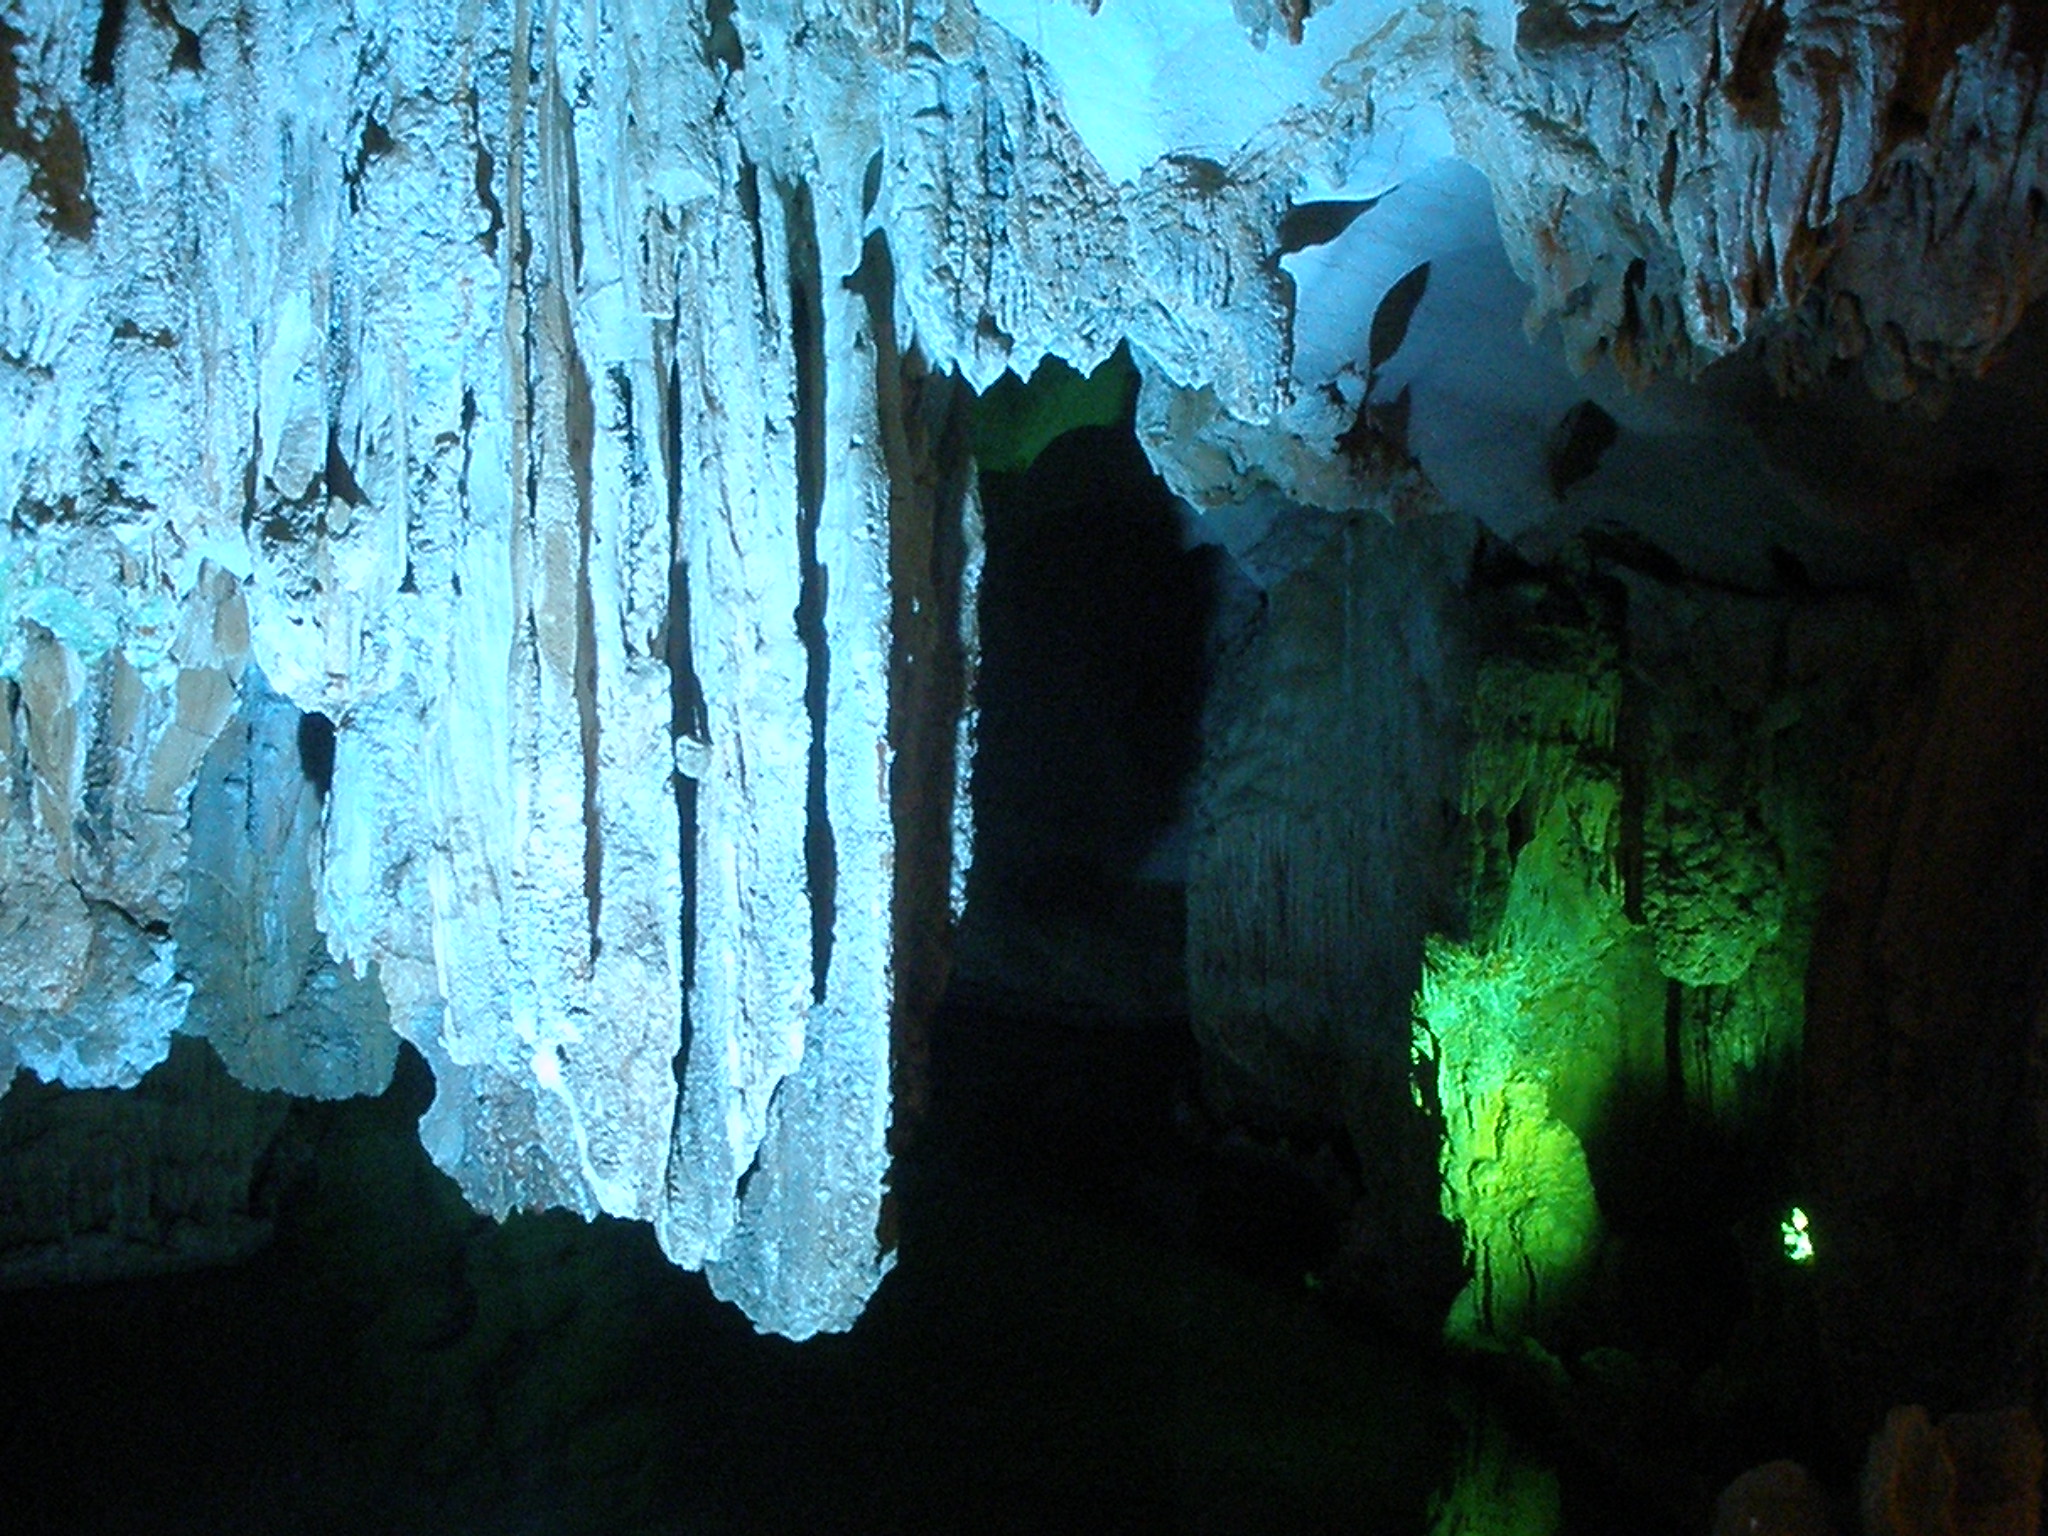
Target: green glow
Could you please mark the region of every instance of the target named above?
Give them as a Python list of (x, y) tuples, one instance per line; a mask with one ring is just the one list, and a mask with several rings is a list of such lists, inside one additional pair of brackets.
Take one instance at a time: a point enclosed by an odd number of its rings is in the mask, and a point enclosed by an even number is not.
[(1814, 1259), (1814, 1247), (1809, 1228), (1809, 1218), (1803, 1210), (1795, 1206), (1791, 1210), (1787, 1219), (1781, 1223), (1781, 1234), (1788, 1260), (1796, 1264), (1808, 1264)]
[(974, 454), (982, 473), (1013, 472), (1025, 470), (1054, 439), (1081, 426), (1111, 426), (1126, 419), (1136, 393), (1137, 375), (1126, 349), (1120, 348), (1085, 377), (1056, 357), (1045, 357), (1027, 382), (1007, 374), (976, 400), (973, 415)]
[[(1457, 1343), (1556, 1348), (1601, 1322), (1621, 1270), (1601, 1261), (1610, 1229), (1635, 1248), (1650, 1244), (1697, 1172), (1690, 1146), (1701, 1136), (1745, 1159), (1794, 1135), (1807, 963), (1858, 730), (1850, 698), (1812, 664), (1776, 669), (1787, 646), (1852, 656), (1869, 637), (1865, 620), (1792, 618), (1773, 604), (1600, 568), (1591, 580), (1567, 561), (1489, 589), (1469, 700), (1469, 741), (1459, 807), (1467, 878), (1457, 922), (1428, 944), (1413, 1011), (1415, 1086), (1442, 1123), (1442, 1207), (1462, 1230), (1469, 1281), (1444, 1325)], [(1813, 1263), (1814, 1239), (1803, 1211), (1781, 1223), (1788, 1262)], [(1728, 1192), (1767, 1221), (1764, 1188)]]
[(1520, 1448), (1490, 1413), (1468, 1426), (1461, 1461), (1448, 1487), (1432, 1501), (1430, 1536), (1556, 1536), (1564, 1527), (1557, 1474)]
[(1675, 775), (1655, 787), (1646, 811), (1643, 908), (1663, 974), (1692, 987), (1730, 984), (1746, 976), (1759, 952), (1780, 934), (1786, 911), (1785, 861), (1778, 844), (1764, 823), (1733, 795), (1705, 790)]
[(1461, 1227), (1472, 1277), (1446, 1321), (1446, 1336), (1470, 1344), (1528, 1336), (1538, 1331), (1598, 1249), (1601, 1220), (1582, 1144), (1572, 1130), (1554, 1115), (1541, 1057), (1531, 1037), (1532, 1004), (1547, 991), (1544, 968), (1511, 951), (1482, 952), (1438, 942), (1430, 948), (1417, 1014), (1415, 1050), (1432, 1061), (1445, 1125), (1443, 1209)]
[(1583, 1145), (1560, 1108), (1613, 1070), (1616, 1005), (1603, 994), (1603, 962), (1628, 931), (1615, 874), (1621, 786), (1612, 751), (1619, 710), (1620, 676), (1613, 647), (1594, 629), (1546, 626), (1522, 654), (1489, 660), (1476, 677), (1463, 811), (1473, 836), (1470, 940), (1430, 940), (1414, 1012), (1414, 1057), (1434, 1086), (1444, 1125), (1442, 1209), (1461, 1227), (1471, 1278), (1445, 1323), (1446, 1337), (1468, 1345), (1533, 1338), (1546, 1332), (1597, 1255), (1603, 1228)]

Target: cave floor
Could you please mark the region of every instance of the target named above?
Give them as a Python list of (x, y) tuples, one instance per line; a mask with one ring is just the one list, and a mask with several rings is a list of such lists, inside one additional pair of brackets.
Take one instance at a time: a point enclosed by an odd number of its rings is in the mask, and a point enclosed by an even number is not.
[(10, 1471), (0, 1521), (10, 1531), (570, 1533), (1029, 1531), (1420, 1534), (1459, 1438), (1436, 1357), (1332, 1313), (1285, 1242), (1251, 1228), (1234, 1249), (1173, 1137), (1175, 1081), (1188, 1065), (1185, 1029), (1033, 1025), (954, 1012), (935, 1033), (932, 1106), (899, 1166), (900, 1261), (854, 1331), (797, 1345), (764, 1336), (662, 1258), (645, 1226), (552, 1213), (495, 1224), (472, 1215), (419, 1149), (412, 1125), (430, 1090), (414, 1056), (381, 1100), (299, 1107), (276, 1243), (241, 1268), (94, 1287), (0, 1295), (0, 1456)]

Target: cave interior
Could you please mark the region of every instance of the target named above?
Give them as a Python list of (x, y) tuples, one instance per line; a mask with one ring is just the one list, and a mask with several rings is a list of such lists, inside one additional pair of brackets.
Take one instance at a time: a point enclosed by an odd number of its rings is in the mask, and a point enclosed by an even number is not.
[(0, 412), (0, 1442), (8, 1529), (612, 1533), (1038, 1530), (1421, 1533), (2038, 1531), (2048, 1407), (2048, 319), (2048, 36), (2035, 5), (1383, 0), (842, 5), (364, 7), (38, 1), (0, 12)]

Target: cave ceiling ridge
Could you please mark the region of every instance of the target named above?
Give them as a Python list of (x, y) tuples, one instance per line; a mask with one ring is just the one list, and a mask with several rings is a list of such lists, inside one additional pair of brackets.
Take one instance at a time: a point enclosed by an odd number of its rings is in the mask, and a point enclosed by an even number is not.
[[(2042, 194), (2048, 151), (2039, 108), (2043, 40), (2026, 9), (1803, 0), (1679, 0), (1675, 3), (1395, 4), (1388, 0), (1339, 0), (1304, 13), (1284, 4), (1251, 18), (1266, 55), (1303, 55), (1301, 67), (1205, 80), (1180, 61), (1200, 48), (1178, 32), (1185, 9), (1157, 0), (1079, 9), (1024, 0), (985, 0), (985, 8), (1041, 48), (1084, 140), (1130, 192), (1162, 165), (1193, 163), (1185, 150), (1139, 163), (1158, 143), (1127, 127), (1122, 92), (1178, 90), (1194, 99), (1162, 114), (1205, 141), (1218, 197), (1250, 197), (1238, 267), (1279, 266), (1280, 386), (1253, 410), (1131, 333), (1148, 392), (1139, 414), (1146, 447), (1179, 495), (1205, 509), (1273, 496), (1328, 511), (1417, 509), (1406, 448), (1469, 444), (1489, 411), (1500, 425), (1566, 385), (1518, 379), (1557, 358), (1605, 403), (1665, 380), (1688, 381), (1737, 353), (1756, 354), (1779, 391), (1797, 396), (1847, 370), (1879, 397), (1938, 414), (1955, 386), (1989, 368), (2043, 285)], [(1368, 361), (1368, 337), (1404, 272), (1435, 266), (1405, 359)], [(1524, 337), (1500, 336), (1476, 363), (1431, 335), (1497, 303), (1511, 283)], [(1412, 383), (1416, 431), (1395, 433), (1388, 453), (1356, 454), (1375, 383), (1381, 405)], [(1456, 264), (1483, 224), (1506, 260), (1503, 272), (1459, 285)], [(1444, 160), (1477, 170), (1463, 210), (1445, 198)], [(1322, 203), (1323, 228), (1290, 237), (1291, 213)], [(1114, 37), (1133, 57), (1122, 71), (1101, 64), (1099, 43)], [(1245, 95), (1271, 103), (1262, 119), (1242, 117)]]

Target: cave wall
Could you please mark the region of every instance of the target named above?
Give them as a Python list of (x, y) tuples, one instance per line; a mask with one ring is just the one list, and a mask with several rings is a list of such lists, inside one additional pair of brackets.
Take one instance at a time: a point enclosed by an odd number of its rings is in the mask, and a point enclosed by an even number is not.
[[(1822, 1206), (1797, 1177), (1806, 970), (1838, 835), (1917, 617), (1902, 583), (1826, 592), (1790, 579), (1753, 591), (1698, 577), (1625, 530), (1592, 529), (1540, 567), (1459, 519), (1343, 527), (1305, 567), (1275, 586), (1223, 665), (1207, 706), (1190, 869), (1188, 946), (1191, 1010), (1211, 1106), (1228, 1121), (1307, 1144), (1341, 1135), (1358, 1168), (1341, 1279), (1383, 1306), (1437, 1293), (1452, 1339), (1486, 1347), (1623, 1348), (1662, 1358), (1709, 1357), (1729, 1345), (1755, 1275), (1785, 1267), (1779, 1224), (1795, 1201)], [(1461, 1236), (1463, 1260), (1445, 1252), (1447, 1219)]]
[(2048, 918), (2048, 782), (2048, 623), (2039, 600), (2048, 547), (2032, 508), (1974, 517), (1928, 556), (1928, 635), (1916, 673), (1899, 687), (1886, 730), (1859, 785), (1816, 932), (1808, 994), (1805, 1153), (1820, 1236), (1829, 1251), (1819, 1312), (1835, 1412), (1846, 1422), (1868, 1417), (1890, 1400), (1924, 1401), (1937, 1411), (1970, 1410), (2032, 1399), (2042, 1385), (2044, 1216), (2041, 1065), (2044, 918)]

